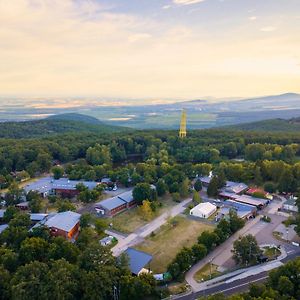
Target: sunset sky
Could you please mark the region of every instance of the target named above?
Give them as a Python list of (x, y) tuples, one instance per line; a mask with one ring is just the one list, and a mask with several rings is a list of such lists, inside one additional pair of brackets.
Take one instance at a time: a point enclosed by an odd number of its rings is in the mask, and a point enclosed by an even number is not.
[(249, 97), (300, 91), (300, 0), (72, 0), (0, 0), (0, 94), (6, 96), (43, 97), (80, 96), (149, 99), (191, 99), (205, 97)]

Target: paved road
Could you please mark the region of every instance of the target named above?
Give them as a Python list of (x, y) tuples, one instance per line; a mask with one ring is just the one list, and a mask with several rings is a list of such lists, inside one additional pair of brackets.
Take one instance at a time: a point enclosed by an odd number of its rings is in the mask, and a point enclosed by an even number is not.
[[(252, 283), (259, 283), (263, 282), (267, 280), (269, 271), (265, 271), (251, 276), (233, 281), (230, 280), (226, 281), (222, 284), (209, 288), (192, 293), (188, 295), (182, 296), (178, 296), (171, 299), (190, 300), (194, 300), (202, 296), (208, 296), (213, 294), (222, 293), (226, 295), (230, 295), (236, 293), (240, 293), (246, 291)], [(282, 259), (282, 263), (286, 262), (300, 256), (300, 247), (289, 246), (290, 251), (287, 252), (288, 254), (286, 258)]]
[(116, 246), (112, 248), (113, 255), (118, 256), (128, 248), (138, 244), (143, 241), (145, 237), (146, 237), (159, 228), (167, 222), (168, 218), (177, 216), (185, 211), (187, 205), (193, 200), (190, 198), (183, 201), (175, 206), (169, 211), (164, 213), (149, 223), (138, 229), (133, 233), (130, 234), (126, 237), (120, 240)]
[(224, 262), (232, 256), (231, 250), (233, 245), (234, 241), (239, 238), (239, 236), (246, 234), (254, 226), (260, 221), (258, 217), (256, 218), (251, 220), (239, 231), (233, 235), (222, 244), (215, 249), (210, 253), (202, 260), (200, 261), (191, 268), (187, 273), (185, 278), (188, 283), (192, 288), (193, 291), (198, 291), (201, 286), (201, 284), (197, 282), (194, 278), (195, 273), (200, 269), (203, 267), (212, 260), (216, 260), (217, 257), (219, 261), (220, 259), (224, 258)]

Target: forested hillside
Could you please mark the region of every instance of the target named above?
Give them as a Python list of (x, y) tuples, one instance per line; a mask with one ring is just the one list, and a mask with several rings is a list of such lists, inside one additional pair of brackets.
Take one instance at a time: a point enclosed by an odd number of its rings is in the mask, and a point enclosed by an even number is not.
[(46, 119), (32, 121), (18, 122), (6, 122), (0, 123), (0, 138), (30, 138), (48, 136), (52, 134), (68, 133), (75, 132), (86, 132), (103, 133), (121, 131), (126, 130), (126, 128), (116, 126), (108, 125), (102, 123), (96, 119), (90, 117), (77, 114), (68, 114), (64, 115), (60, 115)]
[(229, 126), (223, 128), (238, 130), (256, 131), (275, 132), (293, 132), (300, 131), (300, 118), (294, 118), (289, 120), (283, 119), (274, 119), (266, 120), (255, 122), (241, 124)]

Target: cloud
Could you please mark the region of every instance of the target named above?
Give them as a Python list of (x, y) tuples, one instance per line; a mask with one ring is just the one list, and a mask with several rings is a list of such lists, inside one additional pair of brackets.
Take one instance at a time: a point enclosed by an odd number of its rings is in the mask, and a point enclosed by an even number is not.
[(258, 18), (256, 16), (252, 16), (248, 18), (250, 21), (254, 21)]
[(204, 0), (173, 0), (173, 3), (179, 5), (190, 5), (195, 4), (206, 1)]
[(262, 32), (271, 32), (276, 30), (277, 28), (273, 26), (267, 26), (260, 29)]
[(61, 96), (89, 96), (123, 98), (165, 98), (182, 99), (198, 97), (202, 95), (225, 96), (279, 93), (284, 90), (299, 90), (300, 69), (298, 65), (299, 60), (291, 56), (297, 55), (300, 44), (296, 31), (288, 28), (282, 36), (268, 35), (262, 39), (261, 34), (253, 35), (252, 28), (236, 27), (234, 34), (225, 27), (211, 34), (210, 23), (204, 28), (190, 25), (185, 25), (178, 19), (172, 22), (150, 17), (117, 12), (99, 4), (100, 1), (46, 0), (22, 0), (0, 1), (0, 93), (8, 95)]

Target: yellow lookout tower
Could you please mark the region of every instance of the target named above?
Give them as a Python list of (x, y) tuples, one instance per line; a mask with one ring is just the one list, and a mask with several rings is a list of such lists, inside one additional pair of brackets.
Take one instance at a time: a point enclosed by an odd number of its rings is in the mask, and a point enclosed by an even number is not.
[(182, 112), (180, 126), (179, 137), (182, 138), (186, 137), (187, 132), (186, 131), (186, 111), (185, 108)]

